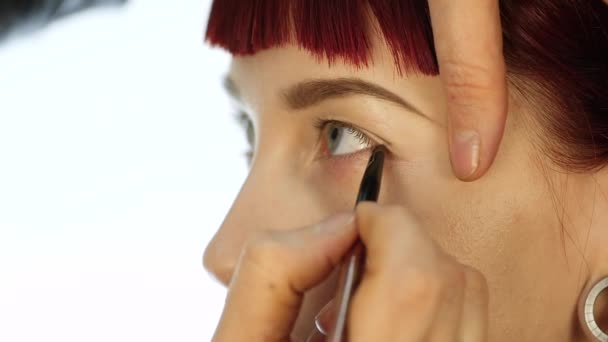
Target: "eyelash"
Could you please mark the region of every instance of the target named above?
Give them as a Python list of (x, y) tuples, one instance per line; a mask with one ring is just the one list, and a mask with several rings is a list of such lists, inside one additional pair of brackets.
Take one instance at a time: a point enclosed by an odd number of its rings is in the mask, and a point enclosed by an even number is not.
[[(361, 144), (367, 145), (371, 148), (375, 147), (378, 143), (367, 135), (359, 128), (349, 123), (331, 119), (317, 119), (313, 126), (318, 132), (320, 138), (321, 140), (325, 129), (330, 125), (335, 125), (339, 127), (348, 129), (351, 134), (361, 142)], [(238, 111), (235, 115), (236, 119), (245, 132), (247, 141), (251, 146), (255, 145), (255, 134), (253, 131), (253, 123), (247, 114), (242, 111)], [(369, 150), (365, 149), (354, 153), (334, 156), (330, 156), (330, 158), (342, 159), (346, 159), (355, 155), (362, 151)], [(246, 158), (251, 161), (253, 154), (252, 148), (245, 153)]]
[(255, 144), (255, 136), (252, 131), (253, 131), (253, 124), (251, 120), (247, 114), (243, 111), (237, 111), (234, 116), (238, 124), (244, 130), (246, 140), (249, 145), (249, 149), (244, 152), (244, 155), (247, 160), (248, 164), (250, 164), (253, 157), (253, 147)]
[(362, 144), (370, 147), (353, 153), (342, 155), (338, 155), (330, 156), (330, 158), (346, 159), (353, 156), (358, 154), (359, 152), (367, 150), (376, 146), (377, 142), (371, 138), (366, 134), (359, 128), (349, 123), (341, 121), (329, 119), (317, 119), (314, 126), (318, 131), (321, 139), (324, 131), (329, 125), (334, 125), (339, 127), (348, 129), (350, 134), (354, 134), (354, 137)]

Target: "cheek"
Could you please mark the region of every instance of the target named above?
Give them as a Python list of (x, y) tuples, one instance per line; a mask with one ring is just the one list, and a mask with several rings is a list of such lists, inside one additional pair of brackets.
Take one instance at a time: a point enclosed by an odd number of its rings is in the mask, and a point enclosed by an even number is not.
[(522, 225), (533, 217), (533, 213), (527, 212), (524, 205), (525, 196), (512, 190), (519, 187), (514, 184), (509, 185), (493, 180), (481, 180), (476, 183), (461, 182), (450, 175), (444, 175), (443, 164), (436, 160), (417, 160), (408, 162), (394, 163), (386, 170), (383, 202), (403, 206), (415, 216), (428, 234), (447, 252), (462, 262), (484, 269), (491, 269), (494, 265), (507, 257), (503, 252), (509, 249), (504, 246), (519, 243), (518, 232), (525, 230)]
[[(324, 159), (317, 163), (310, 179), (310, 185), (319, 191), (319, 197), (335, 208), (331, 203), (341, 203), (340, 209), (352, 209), (366, 168), (368, 164), (372, 149), (341, 158)], [(420, 168), (423, 163), (416, 163), (387, 154), (384, 162), (382, 180), (379, 197), (379, 202), (384, 204), (393, 203), (407, 203), (408, 186), (407, 181), (416, 179), (416, 175), (421, 173)], [(346, 208), (343, 203), (349, 204)]]
[(354, 207), (357, 194), (361, 180), (369, 159), (370, 153), (361, 153), (343, 158), (321, 159), (315, 162), (315, 165), (308, 180), (309, 188), (313, 189), (317, 192), (316, 196), (324, 208), (331, 211), (335, 211), (350, 210)]

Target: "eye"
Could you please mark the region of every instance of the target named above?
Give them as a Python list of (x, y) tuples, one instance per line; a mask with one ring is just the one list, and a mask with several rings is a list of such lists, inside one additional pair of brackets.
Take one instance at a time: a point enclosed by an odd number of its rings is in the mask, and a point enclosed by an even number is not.
[(242, 127), (245, 134), (248, 145), (248, 149), (245, 153), (249, 165), (253, 156), (253, 152), (255, 144), (255, 131), (253, 123), (250, 117), (244, 112), (240, 111), (235, 115), (238, 122), (241, 127)]
[(367, 135), (351, 125), (337, 121), (326, 121), (321, 124), (321, 137), (323, 140), (323, 144), (325, 147), (325, 153), (331, 156), (342, 156), (351, 154), (370, 148), (376, 144)]
[[(315, 126), (320, 131), (324, 155), (331, 157), (347, 156), (372, 147), (377, 144), (371, 138), (360, 130), (347, 123), (333, 120), (320, 120)], [(245, 154), (248, 163), (251, 164), (255, 146), (255, 129), (252, 121), (248, 114), (244, 112), (238, 112), (235, 117), (245, 133), (249, 148)]]

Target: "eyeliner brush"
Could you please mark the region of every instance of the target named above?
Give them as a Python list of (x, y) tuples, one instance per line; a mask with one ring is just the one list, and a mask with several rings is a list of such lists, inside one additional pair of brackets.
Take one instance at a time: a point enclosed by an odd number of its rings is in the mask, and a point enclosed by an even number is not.
[[(327, 342), (342, 342), (346, 341), (347, 318), (350, 300), (360, 281), (364, 269), (365, 259), (365, 248), (359, 239), (357, 240), (352, 248), (342, 261), (335, 300), (336, 306), (336, 319), (334, 329), (330, 332)], [(355, 206), (362, 201), (377, 201), (380, 188), (385, 154), (387, 150), (381, 145), (374, 149), (372, 153), (362, 179), (357, 197)]]

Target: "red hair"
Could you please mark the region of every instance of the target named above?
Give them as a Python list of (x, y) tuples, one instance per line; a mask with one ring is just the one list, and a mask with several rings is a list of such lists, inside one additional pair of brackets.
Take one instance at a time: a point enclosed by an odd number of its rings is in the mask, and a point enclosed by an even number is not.
[(438, 75), (438, 67), (435, 55), (427, 1), (353, 0), (217, 0), (213, 3), (207, 29), (206, 38), (211, 45), (223, 47), (234, 55), (249, 55), (264, 49), (289, 43), (295, 43), (320, 58), (325, 58), (331, 63), (340, 58), (357, 66), (367, 66), (370, 46), (368, 34), (370, 21), (369, 14), (373, 14), (386, 40), (392, 51), (399, 71), (418, 71), (428, 75)]
[[(504, 52), (511, 85), (525, 97), (530, 96), (534, 103), (543, 103), (538, 120), (548, 133), (548, 152), (558, 164), (573, 170), (590, 170), (608, 164), (608, 6), (601, 0), (500, 0), (500, 8), (503, 28)], [(330, 64), (340, 59), (357, 66), (368, 66), (370, 26), (375, 23), (392, 52), (398, 72), (419, 72), (426, 75), (438, 75), (438, 68), (427, 1), (417, 0), (215, 0), (212, 7), (205, 39), (212, 45), (221, 47), (236, 55), (249, 55), (268, 48), (289, 44), (296, 44), (320, 59), (326, 59)]]

